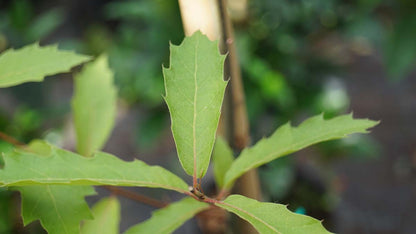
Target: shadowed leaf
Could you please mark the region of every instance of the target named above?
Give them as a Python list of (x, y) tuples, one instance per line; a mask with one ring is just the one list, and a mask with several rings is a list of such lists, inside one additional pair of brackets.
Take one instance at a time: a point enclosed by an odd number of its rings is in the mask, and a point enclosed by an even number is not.
[(201, 211), (208, 208), (210, 206), (206, 203), (200, 202), (192, 198), (188, 197), (181, 200), (177, 202), (173, 203), (166, 207), (158, 210), (153, 213), (151, 218), (139, 224), (134, 226), (127, 230), (124, 234), (131, 234), (152, 233), (165, 234), (171, 233), (179, 227), (186, 221)]
[(77, 138), (77, 151), (84, 156), (90, 156), (96, 151), (101, 149), (109, 136), (113, 127), (116, 114), (116, 105), (117, 93), (113, 81), (113, 75), (108, 66), (108, 57), (104, 55), (99, 57), (93, 62), (84, 66), (83, 71), (75, 76), (75, 87), (74, 96), (72, 100), (73, 115)]
[(119, 234), (120, 212), (120, 204), (116, 197), (107, 197), (109, 198), (104, 198), (97, 202), (92, 209), (92, 214), (93, 212), (94, 219), (85, 221), (81, 228), (81, 234)]
[(223, 187), (224, 177), (227, 171), (230, 167), (234, 159), (232, 150), (229, 146), (228, 144), (222, 137), (218, 136), (215, 143), (213, 153), (213, 167), (214, 177), (218, 187), (221, 188)]
[(92, 216), (87, 203), (85, 201), (83, 197), (96, 194), (92, 186), (87, 186), (43, 185), (33, 186), (17, 187), (16, 189), (20, 191), (22, 199), (22, 214), (24, 226), (38, 219), (40, 220), (41, 224), (49, 234), (72, 234), (79, 233), (80, 229), (80, 222), (85, 219), (91, 219)]

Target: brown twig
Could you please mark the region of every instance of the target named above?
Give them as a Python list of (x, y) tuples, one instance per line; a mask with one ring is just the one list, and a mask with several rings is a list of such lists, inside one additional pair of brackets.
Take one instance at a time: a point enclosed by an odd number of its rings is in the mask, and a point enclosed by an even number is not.
[[(228, 15), (227, 11), (226, 0), (219, 0), (221, 9), (224, 34), (224, 40), (229, 52), (228, 59), (228, 63), (230, 78), (231, 93), (232, 119), (232, 125), (233, 146), (236, 151), (240, 151), (249, 145), (250, 141), (249, 126), (242, 80), (240, 67), (235, 46), (234, 34), (231, 20)], [(257, 200), (261, 200), (261, 192), (259, 179), (256, 168), (245, 173), (239, 180), (238, 189), (237, 187), (238, 192), (246, 196)], [(240, 221), (237, 226), (246, 233), (258, 233), (252, 226), (245, 222)], [(225, 195), (225, 192), (221, 191), (219, 195)]]
[[(227, 13), (226, 4), (224, 0), (219, 0), (221, 4), (221, 10), (225, 41), (229, 52), (228, 59), (228, 64), (230, 76), (231, 88), (232, 116), (233, 146), (236, 151), (240, 151), (249, 145), (250, 140), (249, 129), (249, 125), (246, 107), (241, 74), (240, 67), (238, 60), (237, 53), (234, 41), (234, 34), (231, 20)], [(243, 175), (240, 181), (240, 192), (244, 195), (258, 200), (261, 199), (261, 193), (258, 176), (256, 170), (252, 170)]]
[(0, 131), (0, 139), (13, 145), (16, 147), (22, 147), (26, 145), (26, 144), (23, 143), (19, 141), (13, 137), (8, 135), (5, 133)]
[(168, 205), (169, 203), (157, 200), (140, 194), (127, 190), (112, 186), (101, 186), (116, 195), (122, 196), (142, 203), (148, 205), (158, 208), (162, 208)]

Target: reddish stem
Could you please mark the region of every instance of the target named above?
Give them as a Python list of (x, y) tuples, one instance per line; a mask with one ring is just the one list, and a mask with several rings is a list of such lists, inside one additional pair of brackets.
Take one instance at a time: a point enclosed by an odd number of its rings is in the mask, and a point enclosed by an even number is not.
[(102, 187), (110, 191), (114, 194), (122, 196), (128, 198), (132, 200), (138, 201), (144, 204), (159, 208), (162, 208), (168, 205), (169, 203), (157, 200), (131, 191), (115, 187), (111, 186), (104, 186)]
[(8, 135), (5, 133), (0, 131), (0, 139), (13, 145), (16, 147), (21, 147), (25, 146), (25, 144), (19, 141), (13, 137)]

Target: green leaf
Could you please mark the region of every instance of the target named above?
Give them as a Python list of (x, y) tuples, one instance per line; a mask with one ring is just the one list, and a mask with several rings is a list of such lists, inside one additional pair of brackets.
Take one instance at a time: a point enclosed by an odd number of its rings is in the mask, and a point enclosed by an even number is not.
[(125, 162), (116, 157), (109, 154), (100, 152), (89, 158), (61, 149), (40, 141), (35, 141), (31, 146), (42, 150), (42, 154), (37, 154), (32, 152), (21, 150), (16, 150), (3, 156), (5, 164), (4, 168), (0, 172), (0, 186), (22, 186), (46, 184), (63, 185), (103, 185), (132, 186), (155, 187), (169, 189), (184, 193), (188, 191), (188, 187), (186, 183), (178, 177), (165, 169), (158, 166), (150, 166), (141, 161)]
[(199, 32), (197, 32), (190, 37), (185, 38), (183, 42), (180, 46), (170, 45), (170, 68), (164, 68), (163, 70), (165, 81), (166, 95), (165, 99), (170, 111), (172, 126), (172, 130), (176, 145), (179, 159), (187, 174), (202, 178), (206, 172), (215, 139), (215, 135), (219, 120), (220, 111), (227, 82), (223, 80), (223, 67), (225, 56), (220, 54), (218, 50), (217, 43), (210, 40)]
[(213, 153), (213, 167), (214, 177), (218, 187), (221, 188), (223, 187), (224, 177), (226, 173), (230, 167), (234, 159), (232, 150), (229, 146), (228, 144), (222, 137), (218, 136), (215, 143)]
[[(14, 188), (20, 191), (22, 200), (22, 215), (24, 226), (38, 219), (40, 220), (42, 226), (51, 234), (57, 234), (64, 233), (66, 234), (79, 233), (81, 220), (92, 218), (89, 208), (84, 199), (85, 196), (94, 195), (95, 193), (94, 189), (90, 186), (77, 186), (55, 185), (34, 185), (36, 186), (16, 187)], [(50, 147), (46, 144), (35, 143), (28, 146), (28, 150), (41, 155), (48, 152)], [(13, 152), (9, 152), (8, 154), (13, 154)], [(17, 173), (21, 173), (19, 170)]]
[(120, 212), (120, 204), (116, 197), (103, 198), (103, 199), (96, 203), (92, 209), (94, 219), (85, 221), (81, 228), (81, 234), (119, 234)]
[(49, 234), (75, 234), (80, 232), (80, 222), (85, 219), (91, 219), (92, 217), (88, 206), (84, 199), (85, 196), (96, 194), (94, 190), (91, 186), (73, 186), (51, 185), (41, 185), (39, 186), (33, 186), (17, 187), (21, 194), (22, 200), (22, 214), (24, 226), (38, 219), (40, 220), (42, 226), (47, 230)]
[(224, 183), (226, 188), (231, 188), (235, 180), (240, 176), (251, 169), (258, 167), (273, 160), (304, 148), (313, 144), (329, 140), (342, 138), (354, 133), (367, 133), (366, 129), (375, 126), (379, 122), (366, 119), (353, 119), (352, 114), (340, 116), (329, 120), (324, 120), (322, 114), (305, 120), (302, 124), (297, 127), (293, 127), (288, 123), (282, 126), (275, 131), (271, 137), (263, 139), (250, 148), (245, 149), (241, 154), (234, 162), (226, 174)]
[(216, 205), (225, 209), (237, 215), (241, 218), (247, 221), (254, 226), (259, 233), (266, 234), (270, 233), (289, 234), (307, 233), (312, 234), (330, 233), (322, 225), (321, 221), (308, 216), (294, 213), (288, 210), (286, 206), (280, 204), (261, 202), (239, 195), (231, 195), (225, 201), (216, 203)]
[(108, 56), (102, 55), (93, 62), (84, 66), (83, 71), (75, 76), (75, 93), (72, 100), (73, 114), (77, 138), (77, 149), (79, 153), (85, 156), (90, 156), (96, 151), (101, 149), (108, 138), (114, 125), (116, 113), (116, 105), (117, 93), (113, 81), (113, 74), (108, 66)]
[(0, 55), (0, 88), (8, 87), (27, 82), (39, 82), (43, 80), (45, 76), (52, 75), (59, 73), (68, 72), (73, 67), (89, 60), (90, 60), (90, 56), (80, 55), (70, 51), (59, 51), (56, 45), (41, 47), (37, 44), (31, 44), (33, 45), (26, 46), (18, 50), (10, 49)]
[(134, 226), (127, 230), (124, 234), (156, 233), (160, 234), (171, 233), (179, 227), (186, 221), (201, 211), (208, 208), (210, 206), (206, 203), (200, 202), (192, 198), (188, 197), (181, 200), (177, 202), (173, 203), (166, 207), (158, 210), (153, 213), (151, 218), (139, 224)]

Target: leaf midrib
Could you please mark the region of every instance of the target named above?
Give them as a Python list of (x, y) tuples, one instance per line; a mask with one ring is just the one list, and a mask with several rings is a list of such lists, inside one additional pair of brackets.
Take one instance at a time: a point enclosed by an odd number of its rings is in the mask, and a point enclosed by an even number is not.
[[(258, 163), (262, 164), (266, 162), (269, 162), (271, 158), (275, 158), (276, 159), (277, 157), (286, 155), (298, 150), (299, 150), (300, 147), (302, 149), (314, 144), (330, 140), (337, 139), (344, 137), (353, 133), (343, 134), (343, 136), (338, 136), (328, 139), (325, 139), (328, 137), (331, 135), (335, 134), (339, 135), (344, 131), (338, 130), (337, 131), (331, 132), (327, 132), (317, 136), (309, 138), (309, 140), (307, 139), (301, 139), (301, 140), (297, 142), (293, 140), (293, 138), (292, 137), (291, 143), (282, 149), (268, 154), (260, 160), (259, 161)], [(234, 181), (234, 180), (239, 177), (235, 175), (230, 179), (226, 181), (230, 181), (224, 184), (230, 184), (230, 182)], [(244, 172), (251, 168), (251, 165), (246, 167), (243, 171)], [(356, 129), (360, 129), (362, 128), (354, 127), (352, 132), (356, 132)], [(317, 142), (317, 140), (322, 138), (325, 138), (324, 140), (320, 141)], [(312, 142), (310, 143), (309, 143), (305, 146), (306, 141), (307, 142)], [(291, 129), (292, 132), (295, 129)], [(274, 156), (277, 154), (279, 156)], [(292, 126), (289, 127), (293, 128)]]
[(199, 45), (199, 40), (198, 38), (195, 45), (195, 49), (194, 68), (194, 83), (195, 89), (194, 96), (193, 109), (194, 107), (193, 120), (193, 168), (193, 176), (195, 180), (197, 177), (197, 160), (196, 141), (196, 127), (197, 111), (196, 113), (197, 107), (197, 99), (198, 87), (197, 78), (198, 62), (197, 64), (198, 51), (197, 49)]
[(12, 182), (6, 182), (1, 184), (0, 187), (18, 185), (22, 182), (29, 181), (35, 184), (49, 184), (53, 183), (65, 185), (79, 185), (74, 183), (83, 181), (87, 182), (91, 182), (93, 184), (84, 184), (87, 185), (104, 185), (108, 184), (115, 185), (135, 186), (146, 185), (152, 185), (157, 187), (164, 188), (180, 192), (181, 193), (185, 193), (189, 191), (184, 190), (174, 187), (168, 186), (161, 184), (152, 182), (148, 182), (133, 180), (108, 179), (86, 178), (75, 178), (71, 177), (71, 179), (63, 178), (56, 178), (50, 179), (46, 178), (34, 178), (19, 180)]
[(48, 195), (49, 195), (54, 206), (54, 208), (59, 219), (61, 223), (65, 230), (65, 233), (69, 233), (65, 222), (62, 217), (58, 209), (55, 198), (53, 195), (49, 185), (46, 185)]
[(282, 234), (272, 226), (255, 215), (245, 210), (241, 209), (241, 208), (225, 202), (223, 201), (219, 201), (216, 203), (224, 205), (237, 210), (246, 214), (260, 222), (273, 231), (278, 234)]

